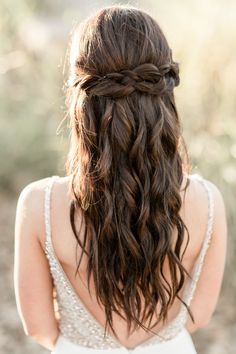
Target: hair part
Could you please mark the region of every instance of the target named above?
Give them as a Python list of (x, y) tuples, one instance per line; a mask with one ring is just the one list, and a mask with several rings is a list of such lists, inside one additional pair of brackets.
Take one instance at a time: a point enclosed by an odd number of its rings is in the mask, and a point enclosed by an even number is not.
[[(129, 333), (139, 326), (150, 331), (158, 323), (165, 320), (169, 309), (176, 297), (183, 302), (179, 295), (186, 276), (190, 276), (181, 262), (187, 247), (189, 238), (188, 231), (179, 214), (182, 203), (180, 192), (187, 161), (187, 155), (181, 132), (181, 128), (174, 97), (173, 90), (179, 83), (179, 66), (172, 58), (172, 52), (162, 31), (156, 21), (145, 11), (129, 6), (121, 5), (106, 7), (84, 21), (75, 32), (71, 48), (67, 103), (70, 112), (71, 144), (66, 166), (68, 175), (72, 175), (71, 186), (73, 197), (71, 208), (70, 220), (78, 245), (83, 249), (76, 272), (78, 272), (83, 255), (87, 254), (87, 281), (93, 275), (97, 299), (105, 307), (106, 323), (116, 336), (113, 326), (112, 313), (116, 313), (127, 320)], [(82, 243), (75, 226), (75, 218), (79, 208), (85, 227), (84, 239)], [(153, 326), (150, 325), (158, 303), (162, 306), (157, 320)], [(171, 280), (167, 280), (163, 270), (165, 260), (168, 261)], [(182, 251), (185, 232), (187, 232), (187, 243)], [(176, 242), (173, 246), (173, 231), (177, 232)], [(190, 308), (184, 303), (192, 317)], [(149, 319), (148, 327), (143, 324)], [(124, 311), (125, 317), (121, 314), (120, 309)], [(144, 310), (141, 304), (144, 299)]]

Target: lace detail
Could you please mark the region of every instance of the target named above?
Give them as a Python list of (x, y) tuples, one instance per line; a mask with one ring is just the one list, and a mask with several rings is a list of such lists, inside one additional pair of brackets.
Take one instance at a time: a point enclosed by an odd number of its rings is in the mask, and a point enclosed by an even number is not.
[[(109, 334), (105, 335), (103, 327), (87, 309), (75, 291), (55, 254), (52, 242), (50, 216), (50, 201), (51, 191), (53, 183), (60, 176), (52, 176), (47, 184), (45, 192), (45, 203), (44, 207), (45, 227), (46, 238), (45, 243), (45, 253), (49, 262), (50, 270), (56, 291), (58, 305), (58, 309), (60, 316), (59, 328), (62, 335), (73, 343), (90, 348), (99, 349), (108, 349), (124, 347), (119, 341)], [(203, 178), (197, 175), (190, 176), (195, 177), (205, 186), (208, 196), (208, 201), (209, 205), (207, 231), (201, 251), (195, 264), (191, 281), (189, 281), (184, 292), (183, 299), (189, 306), (192, 299), (201, 270), (206, 252), (211, 238), (213, 217), (213, 200), (211, 191), (203, 179)], [(187, 309), (181, 302), (180, 310), (177, 316), (167, 325), (146, 341), (138, 345), (138, 347), (143, 347), (169, 340), (175, 337), (183, 329), (187, 319)], [(125, 348), (131, 352), (137, 347), (131, 349)]]

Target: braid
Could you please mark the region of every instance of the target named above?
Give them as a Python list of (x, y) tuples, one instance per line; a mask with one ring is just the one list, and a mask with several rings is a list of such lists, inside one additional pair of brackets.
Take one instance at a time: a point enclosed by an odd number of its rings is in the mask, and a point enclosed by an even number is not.
[(153, 95), (160, 96), (164, 94), (168, 91), (172, 91), (179, 83), (179, 72), (178, 63), (170, 63), (164, 64), (158, 67), (150, 63), (145, 63), (138, 66), (133, 69), (122, 70), (118, 72), (112, 72), (102, 76), (90, 74), (85, 74), (78, 77), (75, 76), (74, 83), (72, 79), (72, 86), (76, 86), (79, 85), (79, 88), (94, 96), (103, 96), (117, 98), (125, 97), (136, 91)]

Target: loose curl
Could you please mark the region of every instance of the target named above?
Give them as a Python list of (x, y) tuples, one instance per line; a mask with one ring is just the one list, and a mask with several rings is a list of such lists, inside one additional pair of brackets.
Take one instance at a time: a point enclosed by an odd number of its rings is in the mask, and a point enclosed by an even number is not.
[[(88, 255), (87, 274), (88, 288), (91, 275), (93, 275), (97, 299), (105, 308), (106, 320), (105, 333), (109, 325), (116, 337), (111, 314), (115, 312), (127, 321), (129, 332), (139, 326), (149, 331), (161, 321), (166, 319), (168, 311), (176, 297), (184, 303), (193, 319), (190, 309), (180, 297), (179, 293), (184, 284), (186, 274), (190, 276), (181, 262), (189, 240), (188, 230), (179, 214), (182, 203), (180, 191), (183, 180), (186, 154), (172, 89), (179, 84), (179, 68), (172, 58), (172, 53), (162, 31), (154, 19), (147, 13), (134, 7), (118, 5), (104, 8), (82, 23), (75, 32), (71, 47), (67, 103), (70, 111), (71, 145), (66, 166), (68, 175), (72, 176), (70, 186), (73, 196), (70, 212), (70, 220), (78, 245), (83, 249), (76, 272), (77, 273), (84, 253)], [(82, 214), (85, 227), (84, 239), (82, 244), (75, 226), (75, 217), (79, 209)], [(157, 320), (153, 326), (150, 325), (158, 303), (162, 306)], [(163, 266), (167, 258), (170, 271), (170, 282), (165, 276)], [(185, 229), (187, 233), (187, 243), (181, 255)], [(177, 239), (173, 246), (173, 233), (176, 229)], [(145, 326), (143, 322), (149, 319), (149, 327)], [(144, 311), (142, 308), (142, 299), (144, 300)], [(120, 312), (121, 308), (124, 312), (124, 317)]]

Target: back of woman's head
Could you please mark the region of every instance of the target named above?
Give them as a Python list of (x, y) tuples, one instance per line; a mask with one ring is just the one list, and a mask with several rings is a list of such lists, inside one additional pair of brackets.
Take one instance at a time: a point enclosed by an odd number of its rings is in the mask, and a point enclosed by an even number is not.
[[(73, 176), (71, 186), (74, 198), (71, 208), (71, 223), (78, 243), (88, 256), (88, 280), (93, 273), (97, 298), (105, 307), (107, 322), (112, 329), (112, 311), (119, 313), (122, 308), (128, 323), (130, 331), (133, 324), (135, 328), (139, 325), (145, 328), (144, 321), (152, 319), (157, 302), (162, 306), (157, 323), (166, 318), (168, 310), (184, 284), (186, 269), (181, 265), (183, 243), (185, 226), (179, 214), (181, 206), (180, 188), (183, 180), (184, 167), (180, 151), (182, 144), (180, 125), (174, 99), (173, 90), (179, 83), (178, 64), (173, 61), (172, 54), (165, 37), (157, 23), (148, 13), (130, 6), (113, 6), (102, 9), (82, 23), (75, 32), (72, 41), (70, 60), (70, 75), (68, 83), (68, 104), (70, 112), (71, 132), (71, 145), (67, 163), (67, 173)], [(82, 243), (75, 227), (75, 215), (78, 208), (82, 211), (85, 227), (84, 243)], [(165, 275), (163, 268), (167, 259), (170, 271), (170, 281)], [(173, 245), (173, 233), (176, 229), (177, 241)]]

